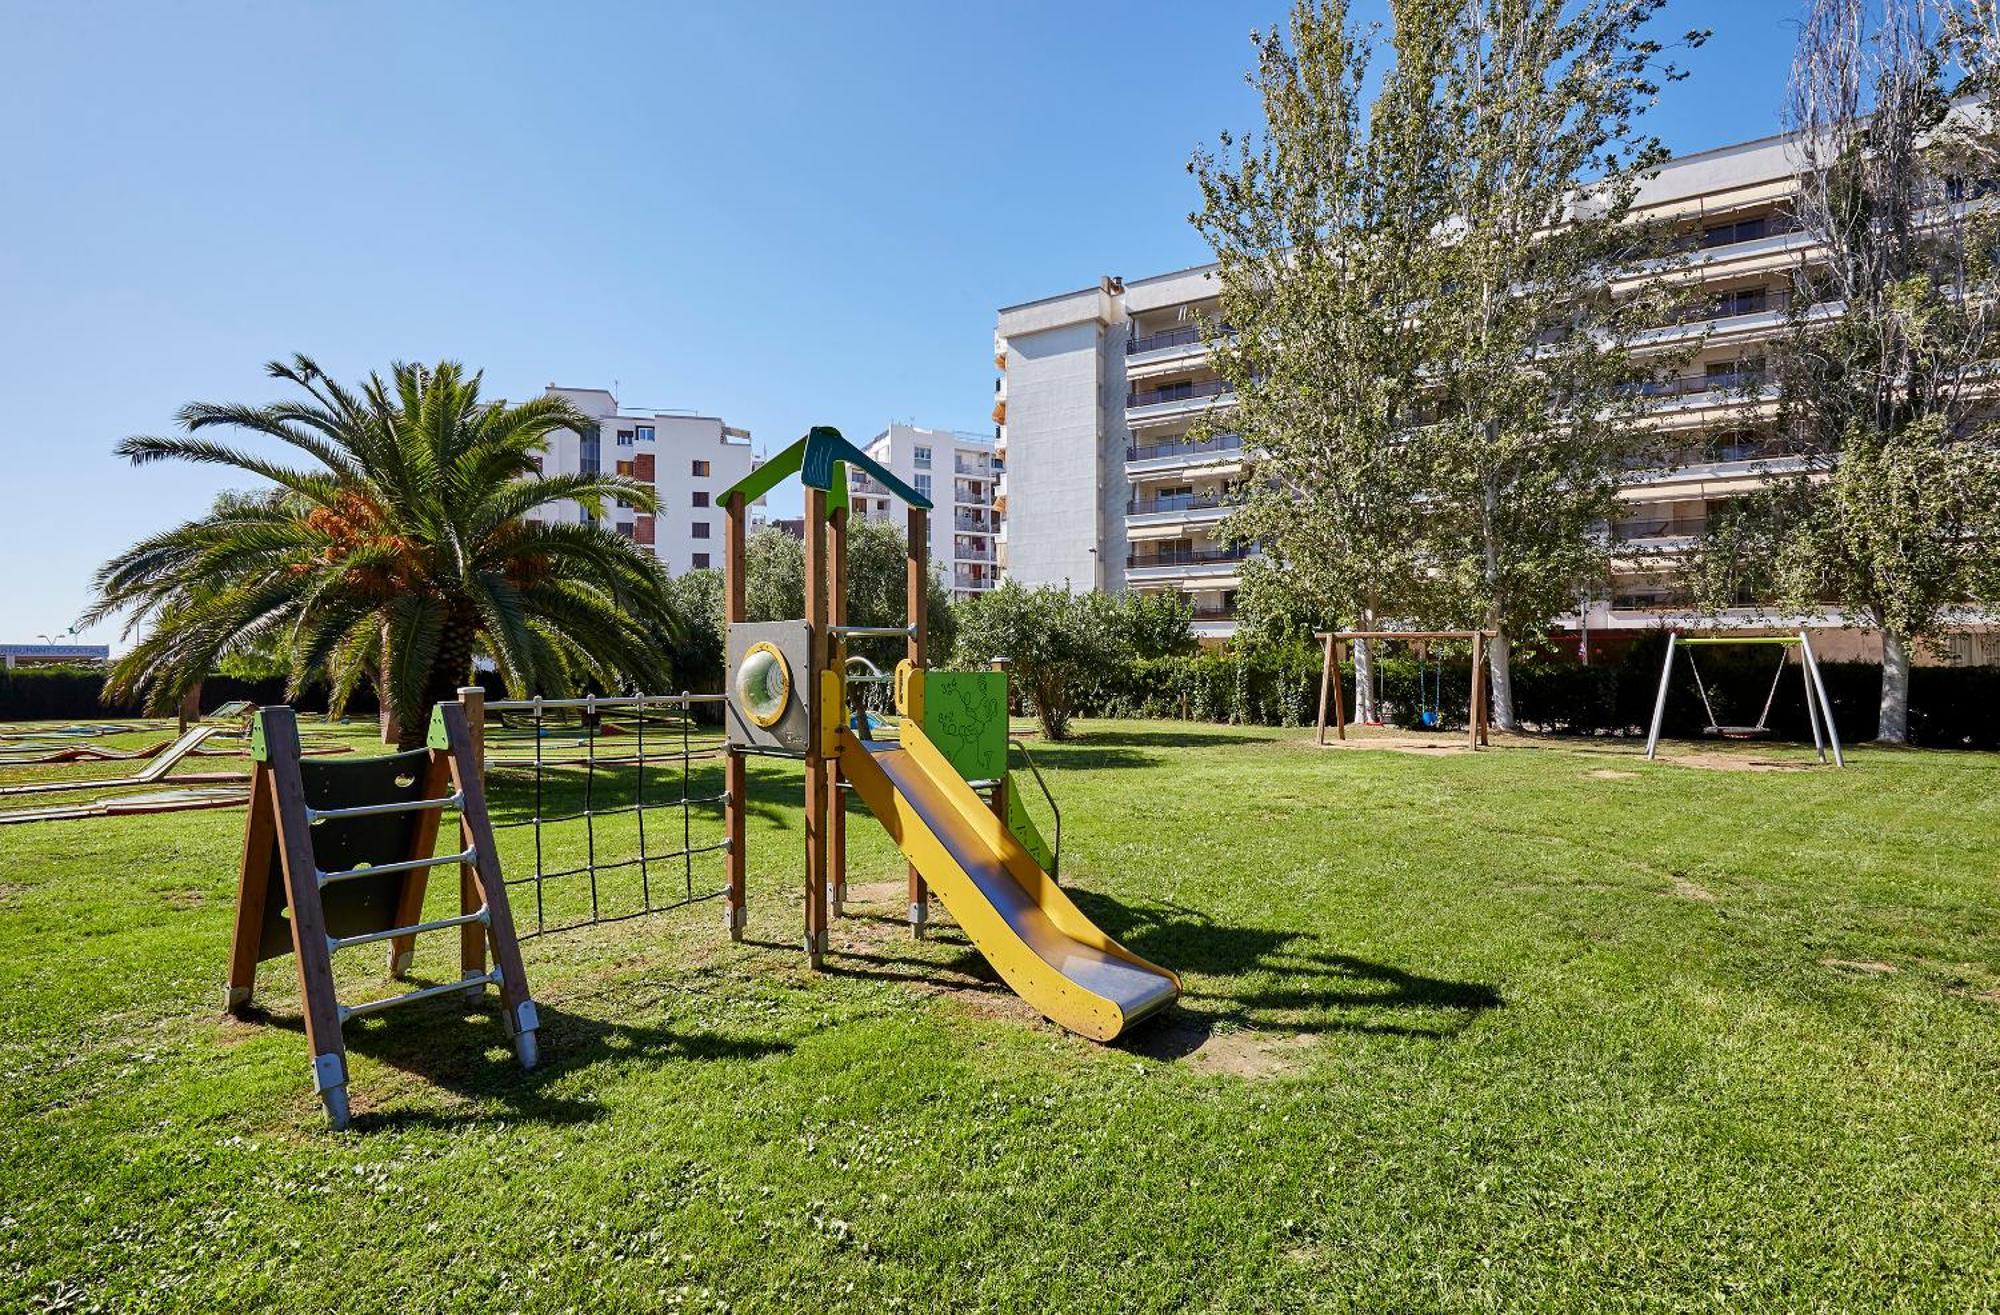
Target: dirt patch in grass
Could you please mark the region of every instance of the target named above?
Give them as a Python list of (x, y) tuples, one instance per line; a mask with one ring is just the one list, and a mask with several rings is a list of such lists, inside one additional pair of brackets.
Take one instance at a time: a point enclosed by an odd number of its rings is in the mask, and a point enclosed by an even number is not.
[(1123, 1048), (1155, 1060), (1178, 1063), (1193, 1071), (1231, 1076), (1247, 1080), (1272, 1079), (1302, 1070), (1310, 1061), (1312, 1036), (1242, 1028), (1218, 1028), (1211, 1018), (1176, 1009), (1139, 1026), (1133, 1035), (1117, 1043)]
[(1805, 771), (1816, 764), (1751, 757), (1711, 751), (1689, 751), (1670, 754), (1661, 753), (1654, 761), (1671, 765), (1714, 771), (1749, 772), (1788, 772)]
[(26, 892), (28, 887), (23, 884), (0, 881), (0, 905), (9, 902)]
[(1635, 772), (1605, 768), (1590, 770), (1584, 774), (1587, 778), (1603, 780), (1626, 780), (1639, 779), (1640, 774)]
[(1684, 873), (1671, 871), (1668, 875), (1671, 892), (1675, 897), (1702, 902), (1714, 902), (1718, 898), (1716, 894)]
[(1823, 966), (1838, 972), (1848, 974), (1870, 976), (1883, 976), (1895, 974), (1900, 971), (1896, 965), (1882, 961), (1834, 959), (1821, 960)]

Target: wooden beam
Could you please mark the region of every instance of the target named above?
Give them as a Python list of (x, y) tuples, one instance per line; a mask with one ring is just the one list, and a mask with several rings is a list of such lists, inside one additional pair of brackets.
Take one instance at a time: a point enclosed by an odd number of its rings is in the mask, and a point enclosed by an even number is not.
[[(906, 535), (906, 612), (910, 631), (905, 655), (915, 669), (923, 669), (927, 658), (929, 568), (928, 563), (928, 512), (923, 508), (911, 505), (907, 510)], [(915, 864), (908, 864), (907, 871), (909, 918), (914, 938), (923, 938), (928, 920), (928, 889), (922, 876)]]
[[(731, 940), (741, 940), (745, 929), (746, 911), (747, 759), (741, 752), (725, 751), (725, 790), (729, 800), (725, 806), (727, 849), (725, 857), (727, 882), (725, 921)], [(724, 610), (725, 626), (746, 621), (746, 500), (740, 493), (725, 497)]]
[(287, 892), (289, 915), (307, 1041), (314, 1061), (316, 1088), (323, 1093), (340, 1087), (343, 1100), (346, 1081), (343, 1041), (328, 937), (300, 767), (301, 746), (294, 712), (289, 706), (261, 709), (271, 801)]
[[(846, 798), (841, 789), (842, 778), (838, 758), (828, 760), (828, 829), (830, 904), (831, 917), (842, 913), (846, 896)], [(833, 626), (848, 624), (848, 586), (847, 565), (849, 508), (842, 506), (829, 513), (830, 560), (829, 567), (830, 614)], [(845, 721), (844, 642), (830, 639), (828, 661), (841, 677), (842, 717)]]
[[(819, 736), (816, 714), (807, 738), (805, 758), (806, 790), (806, 829), (805, 945), (812, 968), (821, 967), (827, 943), (827, 859), (828, 771)], [(808, 670), (803, 673), (808, 700), (816, 706), (827, 659), (830, 617), (827, 551), (827, 499), (825, 490), (807, 486), (805, 499), (804, 554), (806, 606), (808, 629)]]
[(268, 763), (258, 761), (253, 767), (233, 931), (225, 1009), (236, 1014), (246, 1009), (254, 995), (255, 977), (269, 888), (273, 875), (269, 866), (276, 834), (274, 802)]
[(1324, 746), (1329, 702), (1329, 687), (1334, 681), (1334, 641), (1331, 634), (1323, 635), (1324, 646), (1316, 725), (1316, 744)]
[[(479, 771), (483, 796), (486, 716), (484, 689), (478, 686), (466, 686), (459, 690), (472, 750), (472, 759)], [(460, 955), (462, 976), (472, 976), (486, 971), (487, 938), (483, 929), (477, 923), (460, 927)], [(460, 913), (472, 913), (482, 906), (483, 900), (476, 867), (470, 864), (460, 864)], [(445, 781), (450, 779), (450, 761), (441, 761)], [(438, 813), (428, 813), (434, 834)], [(435, 759), (443, 760), (443, 755), (433, 754)]]

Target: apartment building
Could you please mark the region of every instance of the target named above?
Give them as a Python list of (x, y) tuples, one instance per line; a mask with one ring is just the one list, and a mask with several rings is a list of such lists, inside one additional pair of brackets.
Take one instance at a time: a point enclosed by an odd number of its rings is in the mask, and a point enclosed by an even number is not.
[[(1002, 471), (993, 440), (976, 435), (893, 424), (862, 447), (865, 453), (931, 500), (929, 557), (941, 569), (955, 599), (961, 600), (994, 587), (998, 581), (997, 541), (1003, 524), (995, 490)], [(885, 487), (861, 471), (849, 470), (851, 515), (905, 525), (902, 508)]]
[[(593, 422), (585, 432), (563, 430), (552, 434), (541, 461), (544, 474), (609, 471), (633, 477), (656, 488), (661, 506), (649, 515), (623, 501), (604, 508), (604, 521), (621, 534), (653, 549), (671, 574), (723, 565), (723, 517), (715, 496), (749, 474), (759, 462), (752, 454), (750, 433), (715, 418), (675, 410), (626, 414), (611, 391), (560, 387), (551, 383), (545, 393), (568, 399)], [(545, 520), (589, 521), (591, 515), (575, 502), (559, 502), (543, 512)]]
[[(1234, 632), (1235, 593), (1246, 550), (1223, 548), (1214, 537), (1232, 486), (1244, 475), (1242, 440), (1227, 431), (1200, 443), (1189, 437), (1195, 420), (1233, 405), (1202, 347), (1196, 319), (1215, 315), (1217, 274), (1210, 265), (1132, 281), (1105, 278), (1092, 287), (1001, 309), (996, 327), (999, 450), (1007, 464), (1007, 573), (1025, 583), (1111, 590), (1176, 590), (1190, 595), (1199, 635), (1220, 641)], [(1672, 438), (1672, 456), (1658, 468), (1631, 471), (1611, 533), (1621, 549), (1610, 597), (1594, 601), (1567, 622), (1585, 648), (1664, 624), (1696, 620), (1674, 612), (1661, 560), (1702, 532), (1712, 508), (1801, 463), (1775, 433), (1776, 389), (1765, 373), (1765, 346), (1784, 331), (1793, 276), (1813, 259), (1812, 243), (1787, 213), (1798, 166), (1785, 137), (1770, 137), (1680, 158), (1665, 165), (1638, 197), (1643, 212), (1675, 221), (1699, 284), (1686, 313), (1648, 336), (1662, 351), (1701, 343), (1693, 362), (1647, 386), (1653, 424)], [(1879, 637), (1846, 630), (1822, 641), (1822, 657), (1880, 658)], [(2000, 643), (1981, 625), (1954, 645), (1961, 659), (2000, 659)], [(1761, 619), (1746, 608), (1726, 619), (1750, 627)], [(1830, 612), (1808, 623), (1838, 627), (1845, 618)]]

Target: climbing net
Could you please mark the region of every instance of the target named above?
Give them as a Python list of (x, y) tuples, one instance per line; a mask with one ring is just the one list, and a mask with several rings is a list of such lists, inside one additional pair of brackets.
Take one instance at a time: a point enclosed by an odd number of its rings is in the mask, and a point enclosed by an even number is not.
[(700, 714), (720, 711), (724, 695), (677, 695), (488, 701), (485, 734), (485, 780), (508, 887), (533, 890), (532, 920), (520, 895), (511, 902), (522, 939), (659, 913), (718, 897), (726, 891), (725, 735)]

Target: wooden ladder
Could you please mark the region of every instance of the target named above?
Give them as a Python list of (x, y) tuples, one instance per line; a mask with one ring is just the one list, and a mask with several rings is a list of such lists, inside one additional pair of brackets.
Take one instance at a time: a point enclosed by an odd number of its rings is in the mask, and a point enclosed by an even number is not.
[[(524, 1069), (537, 1063), (537, 1011), (528, 989), (483, 789), (483, 749), (463, 703), (437, 704), (424, 748), (380, 758), (304, 759), (295, 714), (288, 706), (259, 709), (252, 735), (253, 777), (236, 911), (227, 1000), (229, 1012), (243, 1014), (251, 1002), (258, 963), (290, 952), (295, 957), (316, 1089), (335, 1130), (350, 1122), (343, 1026), (349, 1020), (440, 995), (499, 988), (503, 1019)], [(417, 934), (453, 928), (460, 930), (461, 979), (351, 1005), (340, 1003), (335, 990), (332, 955), (345, 948), (387, 942), (390, 974), (401, 978), (410, 971)], [(451, 864), (460, 866), (460, 914), (421, 921), (429, 869)], [(441, 816), (449, 808), (460, 815), (461, 849), (434, 856)], [(489, 945), (495, 967), (485, 966)]]

